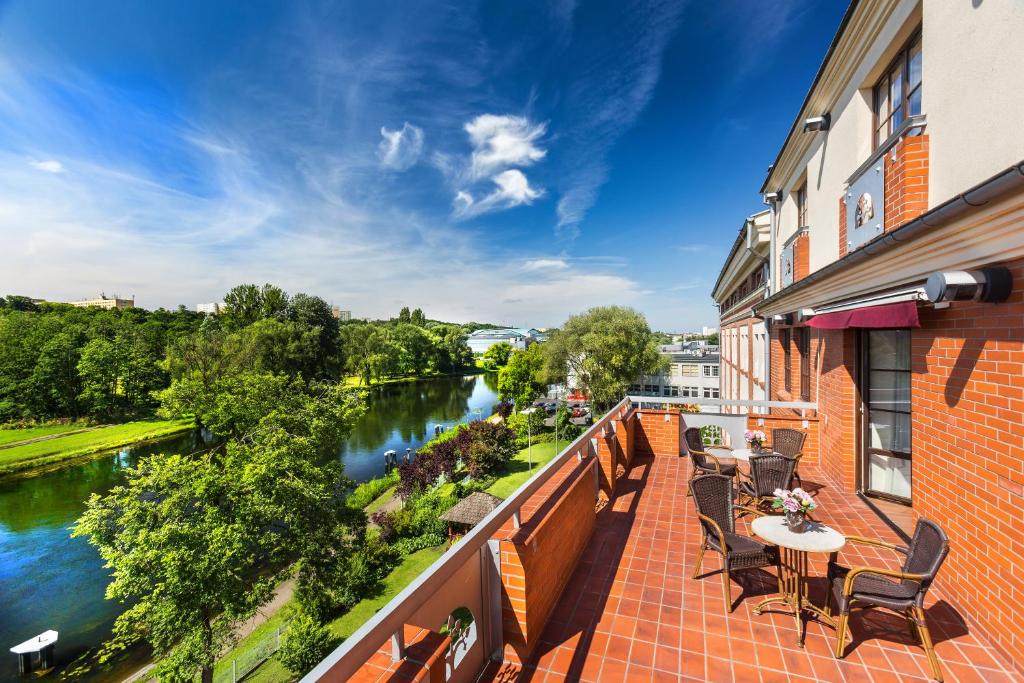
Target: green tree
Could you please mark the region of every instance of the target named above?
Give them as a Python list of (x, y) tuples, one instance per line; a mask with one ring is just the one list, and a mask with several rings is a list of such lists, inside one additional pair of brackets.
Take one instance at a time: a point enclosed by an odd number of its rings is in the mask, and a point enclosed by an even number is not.
[(643, 375), (656, 373), (663, 362), (657, 351), (656, 338), (643, 315), (630, 308), (610, 306), (593, 308), (583, 314), (570, 317), (560, 330), (556, 331), (544, 345), (547, 374), (554, 381), (569, 381), (589, 395), (598, 408), (608, 408), (625, 395), (630, 384)]
[(498, 377), (498, 395), (501, 400), (514, 402), (517, 410), (522, 410), (546, 389), (544, 373), (545, 360), (540, 345), (534, 344), (523, 350), (518, 350), (511, 354), (506, 365), (500, 371)]
[(233, 641), (236, 626), (269, 600), (277, 583), (295, 575), (300, 602), (336, 591), (349, 557), (365, 533), (365, 514), (344, 504), (344, 492), (351, 487), (336, 459), (323, 460), (322, 453), (350, 428), (361, 411), (359, 399), (335, 385), (314, 387), (299, 411), (274, 407), (245, 437), (228, 441), (224, 450), (196, 456), (149, 457), (127, 473), (126, 482), (103, 496), (93, 495), (72, 533), (94, 543), (113, 575), (106, 596), (132, 605), (117, 619), (106, 652), (115, 652), (144, 637), (159, 657), (155, 674), (160, 680), (212, 682), (214, 661)]
[(227, 293), (224, 298), (226, 309), (224, 316), (226, 324), (230, 329), (240, 329), (249, 325), (260, 319), (283, 319), (287, 317), (289, 300), (288, 295), (281, 289), (268, 283), (260, 287), (254, 284), (245, 284), (236, 286)]
[(394, 340), (400, 348), (399, 366), (402, 374), (421, 375), (427, 370), (433, 349), (433, 342), (429, 333), (416, 325), (400, 323), (394, 330)]
[(400, 311), (398, 317), (398, 323), (411, 323), (411, 316), (410, 311), (408, 307), (403, 307)]
[(118, 392), (118, 384), (121, 355), (113, 342), (103, 337), (97, 337), (88, 342), (82, 349), (77, 367), (81, 382), (82, 389), (79, 399), (90, 414), (111, 418), (119, 409)]
[(301, 677), (310, 671), (334, 649), (337, 640), (325, 626), (312, 616), (302, 613), (292, 620), (282, 637), (281, 646), (276, 655), (283, 665), (296, 676)]
[(411, 324), (416, 325), (423, 328), (426, 324), (426, 319), (424, 314), (421, 308), (416, 308), (411, 312), (410, 319)]
[(505, 366), (508, 362), (514, 350), (511, 344), (507, 342), (499, 342), (489, 347), (482, 356), (485, 366), (491, 369), (497, 369)]
[(80, 348), (82, 344), (79, 333), (68, 331), (57, 334), (45, 343), (41, 350), (32, 373), (33, 394), (36, 398), (35, 413), (44, 416), (67, 416), (76, 417), (80, 415), (79, 398), (82, 388), (78, 368), (80, 357)]

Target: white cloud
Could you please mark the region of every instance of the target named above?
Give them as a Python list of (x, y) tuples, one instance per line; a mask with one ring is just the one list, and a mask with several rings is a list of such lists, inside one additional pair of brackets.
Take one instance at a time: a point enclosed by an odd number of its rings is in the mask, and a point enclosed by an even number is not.
[(546, 151), (536, 145), (546, 131), (546, 124), (533, 124), (526, 117), (507, 115), (482, 114), (464, 125), (473, 146), (470, 172), (473, 179), (491, 177), (497, 171), (511, 167), (521, 167), (531, 165), (545, 157)]
[(414, 165), (418, 160), (423, 149), (424, 141), (424, 134), (422, 129), (405, 121), (401, 129), (391, 130), (385, 127), (380, 128), (382, 139), (378, 147), (378, 156), (383, 166), (398, 170), (406, 170)]
[(30, 162), (31, 166), (39, 170), (54, 174), (61, 173), (65, 170), (63, 164), (56, 160), (45, 160), (41, 161), (34, 161)]
[(492, 180), (496, 187), (479, 201), (475, 201), (469, 193), (463, 190), (457, 192), (455, 202), (455, 213), (458, 218), (467, 218), (477, 216), (498, 209), (505, 209), (529, 203), (543, 195), (543, 191), (530, 186), (528, 179), (523, 172), (517, 169), (508, 169), (494, 176)]
[(552, 270), (563, 270), (569, 267), (568, 262), (562, 258), (539, 258), (526, 261), (522, 268), (527, 271)]

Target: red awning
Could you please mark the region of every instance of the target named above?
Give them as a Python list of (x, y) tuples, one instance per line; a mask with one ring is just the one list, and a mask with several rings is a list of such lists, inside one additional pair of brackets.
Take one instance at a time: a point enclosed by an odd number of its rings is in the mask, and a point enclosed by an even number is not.
[(870, 328), (904, 328), (920, 326), (916, 302), (912, 301), (864, 307), (831, 313), (817, 314), (807, 322), (809, 326), (821, 329)]

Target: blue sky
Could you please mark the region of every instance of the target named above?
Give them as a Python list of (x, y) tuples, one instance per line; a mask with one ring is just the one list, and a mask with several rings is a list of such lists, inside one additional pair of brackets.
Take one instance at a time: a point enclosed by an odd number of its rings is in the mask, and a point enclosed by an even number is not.
[(0, 259), (0, 291), (64, 300), (117, 292), (148, 308), (214, 301), (237, 282), (274, 282), (290, 292), (313, 292), (359, 316), (387, 317), (404, 305), (422, 307), (431, 318), (552, 326), (589, 306), (616, 303), (637, 307), (658, 329), (681, 330), (717, 324), (709, 290), (744, 218), (761, 207), (757, 190), (796, 113), (845, 8), (841, 2), (760, 1), (486, 2), (139, 2), (0, 0)]

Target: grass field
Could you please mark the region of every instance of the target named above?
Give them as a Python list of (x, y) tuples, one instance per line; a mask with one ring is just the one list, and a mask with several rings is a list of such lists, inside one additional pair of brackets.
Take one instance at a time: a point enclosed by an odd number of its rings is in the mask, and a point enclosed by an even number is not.
[[(392, 571), (384, 581), (384, 589), (381, 594), (364, 599), (343, 615), (327, 625), (333, 633), (342, 639), (349, 636), (411, 582), (441, 555), (446, 550), (444, 546), (422, 549), (404, 558), (401, 564)], [(247, 638), (242, 641), (218, 666), (218, 671), (230, 666), (231, 657), (244, 657), (246, 653), (245, 647), (252, 648), (256, 646), (286, 620), (285, 613), (290, 611), (285, 607)], [(247, 677), (246, 681), (262, 683), (279, 683), (295, 679), (276, 658), (272, 658)]]
[(189, 430), (192, 426), (192, 420), (148, 420), (108, 426), (91, 431), (0, 450), (0, 476), (30, 469), (125, 446), (137, 442), (171, 435)]
[(0, 445), (28, 440), (58, 434), (86, 429), (88, 427), (79, 423), (78, 425), (52, 425), (19, 429), (4, 429), (0, 430)]
[[(529, 468), (529, 449), (524, 449), (519, 452), (508, 465), (509, 473), (501, 477), (487, 489), (488, 493), (503, 498), (507, 498), (543, 466), (553, 459), (556, 454), (554, 442), (534, 444), (532, 451), (532, 459), (533, 465), (532, 472)], [(560, 448), (567, 446), (569, 442), (559, 441)]]

